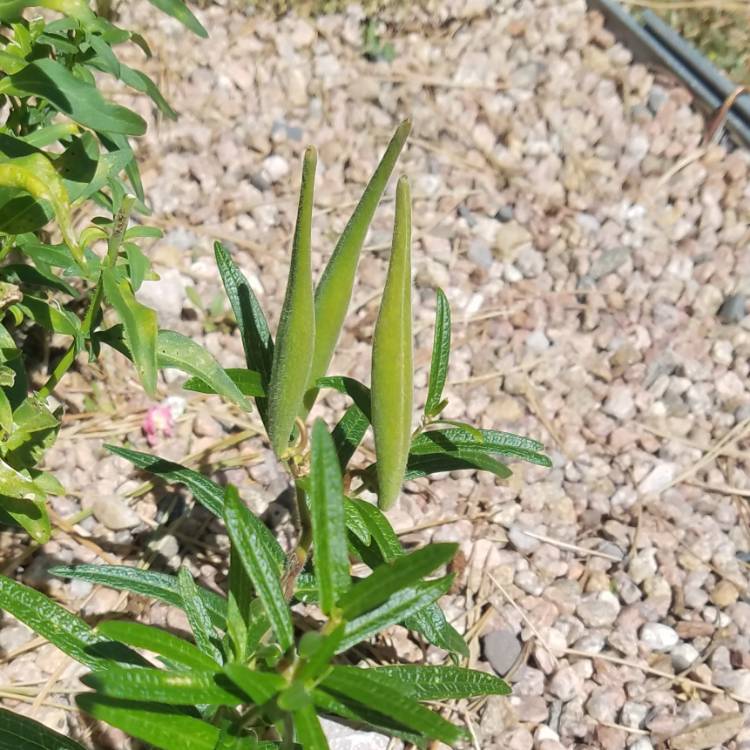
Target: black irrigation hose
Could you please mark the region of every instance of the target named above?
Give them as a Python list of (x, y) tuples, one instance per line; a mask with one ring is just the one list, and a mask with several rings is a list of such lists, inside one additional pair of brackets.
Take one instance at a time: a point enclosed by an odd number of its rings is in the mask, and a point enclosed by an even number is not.
[[(662, 66), (679, 78), (711, 113), (718, 110), (731, 97), (738, 87), (670, 26), (649, 10), (642, 12), (640, 24), (617, 0), (588, 0), (589, 9), (601, 11), (607, 25), (619, 40), (629, 47), (635, 57), (643, 62)], [(750, 147), (750, 93), (737, 97), (729, 111), (725, 123), (735, 141)]]

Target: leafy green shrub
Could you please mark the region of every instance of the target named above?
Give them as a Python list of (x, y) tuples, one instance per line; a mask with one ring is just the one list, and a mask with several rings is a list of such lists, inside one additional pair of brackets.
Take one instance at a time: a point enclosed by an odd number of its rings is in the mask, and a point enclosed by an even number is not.
[[(20, 525), (40, 543), (48, 539), (51, 528), (44, 498), (64, 491), (54, 477), (35, 468), (57, 436), (60, 412), (49, 409), (46, 399), (81, 351), (94, 358), (102, 340), (103, 302), (113, 308), (121, 323), (143, 385), (152, 395), (156, 387), (158, 329), (155, 312), (139, 304), (133, 295), (145, 278), (153, 278), (147, 259), (137, 244), (139, 239), (159, 236), (159, 230), (145, 226), (127, 227), (130, 212), (148, 213), (135, 157), (128, 139), (144, 134), (147, 123), (133, 111), (106, 100), (98, 88), (96, 75), (108, 74), (136, 92), (147, 94), (165, 117), (176, 116), (150, 77), (118, 60), (114, 47), (131, 41), (150, 55), (146, 41), (138, 34), (120, 28), (92, 11), (85, 0), (0, 0), (0, 99), (5, 117), (0, 135), (0, 364), (0, 522)], [(39, 391), (30, 393), (29, 363), (20, 344), (32, 326), (70, 338), (69, 347)], [(203, 37), (207, 33), (181, 0), (152, 0), (153, 4)], [(78, 212), (89, 218), (97, 210), (89, 225), (79, 232), (73, 217)]]
[[(176, 576), (127, 566), (91, 565), (56, 567), (51, 573), (139, 594), (183, 609), (192, 630), (192, 642), (153, 626), (125, 621), (106, 621), (93, 628), (34, 590), (0, 576), (0, 606), (92, 670), (82, 681), (93, 690), (76, 696), (81, 710), (163, 750), (218, 750), (262, 748), (328, 748), (319, 718), (322, 713), (426, 747), (434, 739), (454, 746), (466, 733), (423, 703), (488, 694), (508, 694), (508, 685), (493, 675), (456, 666), (396, 665), (361, 669), (359, 644), (398, 622), (457, 658), (469, 656), (467, 645), (436, 603), (452, 586), (453, 575), (439, 573), (457, 552), (455, 544), (431, 544), (407, 554), (383, 511), (397, 500), (404, 480), (448, 470), (481, 469), (506, 479), (511, 471), (497, 456), (549, 466), (540, 444), (523, 437), (442, 419), (451, 334), (450, 311), (444, 294), (439, 290), (428, 396), (418, 428), (413, 432), (410, 248), (411, 216), (408, 182), (398, 180), (392, 253), (373, 344), (372, 390), (356, 379), (326, 374), (351, 296), (358, 257), (370, 222), (410, 128), (406, 122), (397, 131), (314, 289), (310, 259), (315, 151), (305, 152), (300, 200), (285, 300), (275, 341), (252, 289), (226, 250), (216, 243), (216, 259), (245, 347), (248, 369), (225, 370), (191, 361), (196, 375), (185, 386), (202, 392), (231, 394), (231, 387), (254, 399), (274, 450), (288, 468), (296, 491), (299, 540), (287, 555), (265, 525), (247, 509), (234, 487), (223, 488), (199, 473), (165, 459), (121, 447), (109, 449), (165, 481), (187, 485), (197, 502), (223, 522), (231, 542), (227, 597), (199, 587), (185, 567)], [(304, 419), (321, 388), (340, 390), (352, 401), (332, 430), (319, 418), (308, 432)], [(371, 424), (374, 428), (376, 463), (355, 468), (349, 465)], [(296, 623), (293, 607), (300, 602), (316, 608), (317, 616)], [(363, 578), (352, 576), (351, 558), (368, 565), (372, 574)], [(363, 497), (367, 489), (377, 494), (380, 508)], [(109, 340), (128, 353), (127, 341)]]

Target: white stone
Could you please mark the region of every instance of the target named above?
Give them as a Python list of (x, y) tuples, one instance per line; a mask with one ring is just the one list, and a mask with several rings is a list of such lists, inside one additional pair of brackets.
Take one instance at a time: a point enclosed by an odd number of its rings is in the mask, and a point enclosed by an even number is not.
[(632, 418), (635, 413), (635, 404), (632, 391), (628, 386), (621, 384), (615, 384), (610, 390), (609, 394), (603, 405), (603, 411), (611, 416), (624, 421)]
[(269, 181), (273, 183), (278, 182), (285, 178), (290, 173), (290, 167), (288, 161), (283, 157), (276, 154), (272, 154), (263, 161), (263, 169)]
[(356, 730), (325, 718), (321, 718), (321, 723), (329, 744), (330, 750), (387, 750), (389, 743), (389, 737), (376, 733)]
[(641, 482), (638, 486), (638, 491), (642, 494), (649, 494), (659, 492), (669, 484), (675, 476), (676, 468), (674, 464), (666, 462), (659, 462)]
[(646, 623), (640, 630), (639, 637), (642, 644), (652, 651), (667, 652), (671, 651), (679, 642), (679, 637), (676, 631), (669, 626), (661, 623)]
[(621, 606), (617, 597), (609, 591), (604, 591), (584, 596), (578, 604), (576, 609), (576, 613), (587, 626), (595, 628), (609, 626), (613, 624), (619, 614)]
[(692, 644), (686, 643), (681, 643), (673, 648), (671, 652), (671, 657), (673, 666), (676, 671), (683, 671), (689, 668), (699, 658), (699, 652)]

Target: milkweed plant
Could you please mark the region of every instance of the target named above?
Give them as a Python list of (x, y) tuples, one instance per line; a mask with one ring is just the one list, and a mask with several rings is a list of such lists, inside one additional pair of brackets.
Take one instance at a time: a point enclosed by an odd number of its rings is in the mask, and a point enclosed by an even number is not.
[[(505, 480), (511, 473), (506, 461), (522, 460), (549, 467), (538, 441), (503, 432), (478, 428), (442, 418), (451, 336), (451, 316), (445, 293), (436, 289), (436, 318), (427, 398), (418, 420), (414, 412), (411, 257), (411, 205), (408, 180), (402, 176), (397, 183), (392, 250), (373, 338), (371, 386), (328, 371), (351, 298), (359, 256), (369, 225), (411, 128), (407, 121), (397, 129), (315, 286), (311, 258), (311, 229), (316, 153), (311, 147), (304, 154), (299, 204), (285, 297), (275, 338), (253, 290), (225, 247), (215, 243), (216, 262), (244, 345), (247, 368), (223, 370), (213, 359), (188, 356), (193, 375), (185, 384), (186, 389), (222, 395), (249, 409), (252, 399), (275, 455), (287, 467), (296, 495), (296, 544), (286, 554), (268, 528), (250, 511), (233, 486), (221, 487), (206, 476), (166, 459), (122, 447), (108, 449), (167, 482), (185, 485), (198, 503), (223, 522), (231, 544), (226, 596), (199, 586), (185, 567), (176, 575), (117, 565), (57, 566), (51, 573), (141, 595), (183, 609), (193, 634), (189, 639), (160, 628), (125, 620), (106, 620), (92, 627), (39, 592), (0, 576), (0, 606), (90, 669), (75, 700), (82, 711), (162, 750), (324, 749), (329, 746), (319, 717), (371, 729), (423, 749), (436, 740), (455, 747), (468, 737), (465, 729), (442, 717), (439, 701), (510, 692), (506, 682), (492, 674), (459, 666), (468, 656), (468, 646), (437, 604), (454, 582), (445, 569), (457, 550), (456, 544), (430, 544), (410, 552), (404, 549), (385, 514), (398, 500), (405, 481), (443, 471), (486, 470)], [(393, 664), (365, 667), (365, 642), (399, 623), (452, 656), (450, 665)], [(340, 391), (350, 402), (336, 425), (306, 419), (320, 390)], [(352, 465), (357, 449), (372, 426), (376, 461), (367, 465)], [(103, 339), (137, 362), (131, 341), (115, 332)], [(177, 343), (168, 350), (157, 347), (160, 366), (187, 356)], [(0, 730), (16, 721), (18, 732), (30, 720), (2, 714)], [(78, 748), (77, 744), (62, 739), (53, 747)]]

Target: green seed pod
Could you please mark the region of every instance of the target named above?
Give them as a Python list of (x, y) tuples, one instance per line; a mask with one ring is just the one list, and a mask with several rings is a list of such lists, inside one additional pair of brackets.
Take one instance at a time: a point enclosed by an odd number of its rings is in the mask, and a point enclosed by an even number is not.
[(392, 248), (387, 277), (373, 339), (371, 384), (372, 392), (372, 419), (377, 459), (378, 501), (379, 507), (386, 510), (393, 506), (399, 496), (409, 453), (412, 430), (413, 378), (411, 287), (411, 208), (409, 186), (405, 177), (400, 177), (397, 187), (395, 221)]
[(273, 450), (280, 457), (286, 452), (297, 415), (300, 411), (311, 368), (315, 334), (315, 317), (311, 261), (311, 233), (314, 181), (317, 158), (315, 149), (309, 146), (304, 157), (298, 212), (293, 242), (292, 255), (285, 297), (278, 327), (270, 377), (268, 415), (268, 433)]
[(317, 326), (313, 362), (308, 393), (305, 398), (305, 414), (311, 408), (317, 394), (315, 384), (318, 378), (325, 376), (341, 331), (351, 298), (358, 260), (369, 226), (397, 160), (411, 129), (411, 123), (406, 119), (397, 129), (353, 213), (339, 239), (318, 284), (315, 294), (315, 305)]

